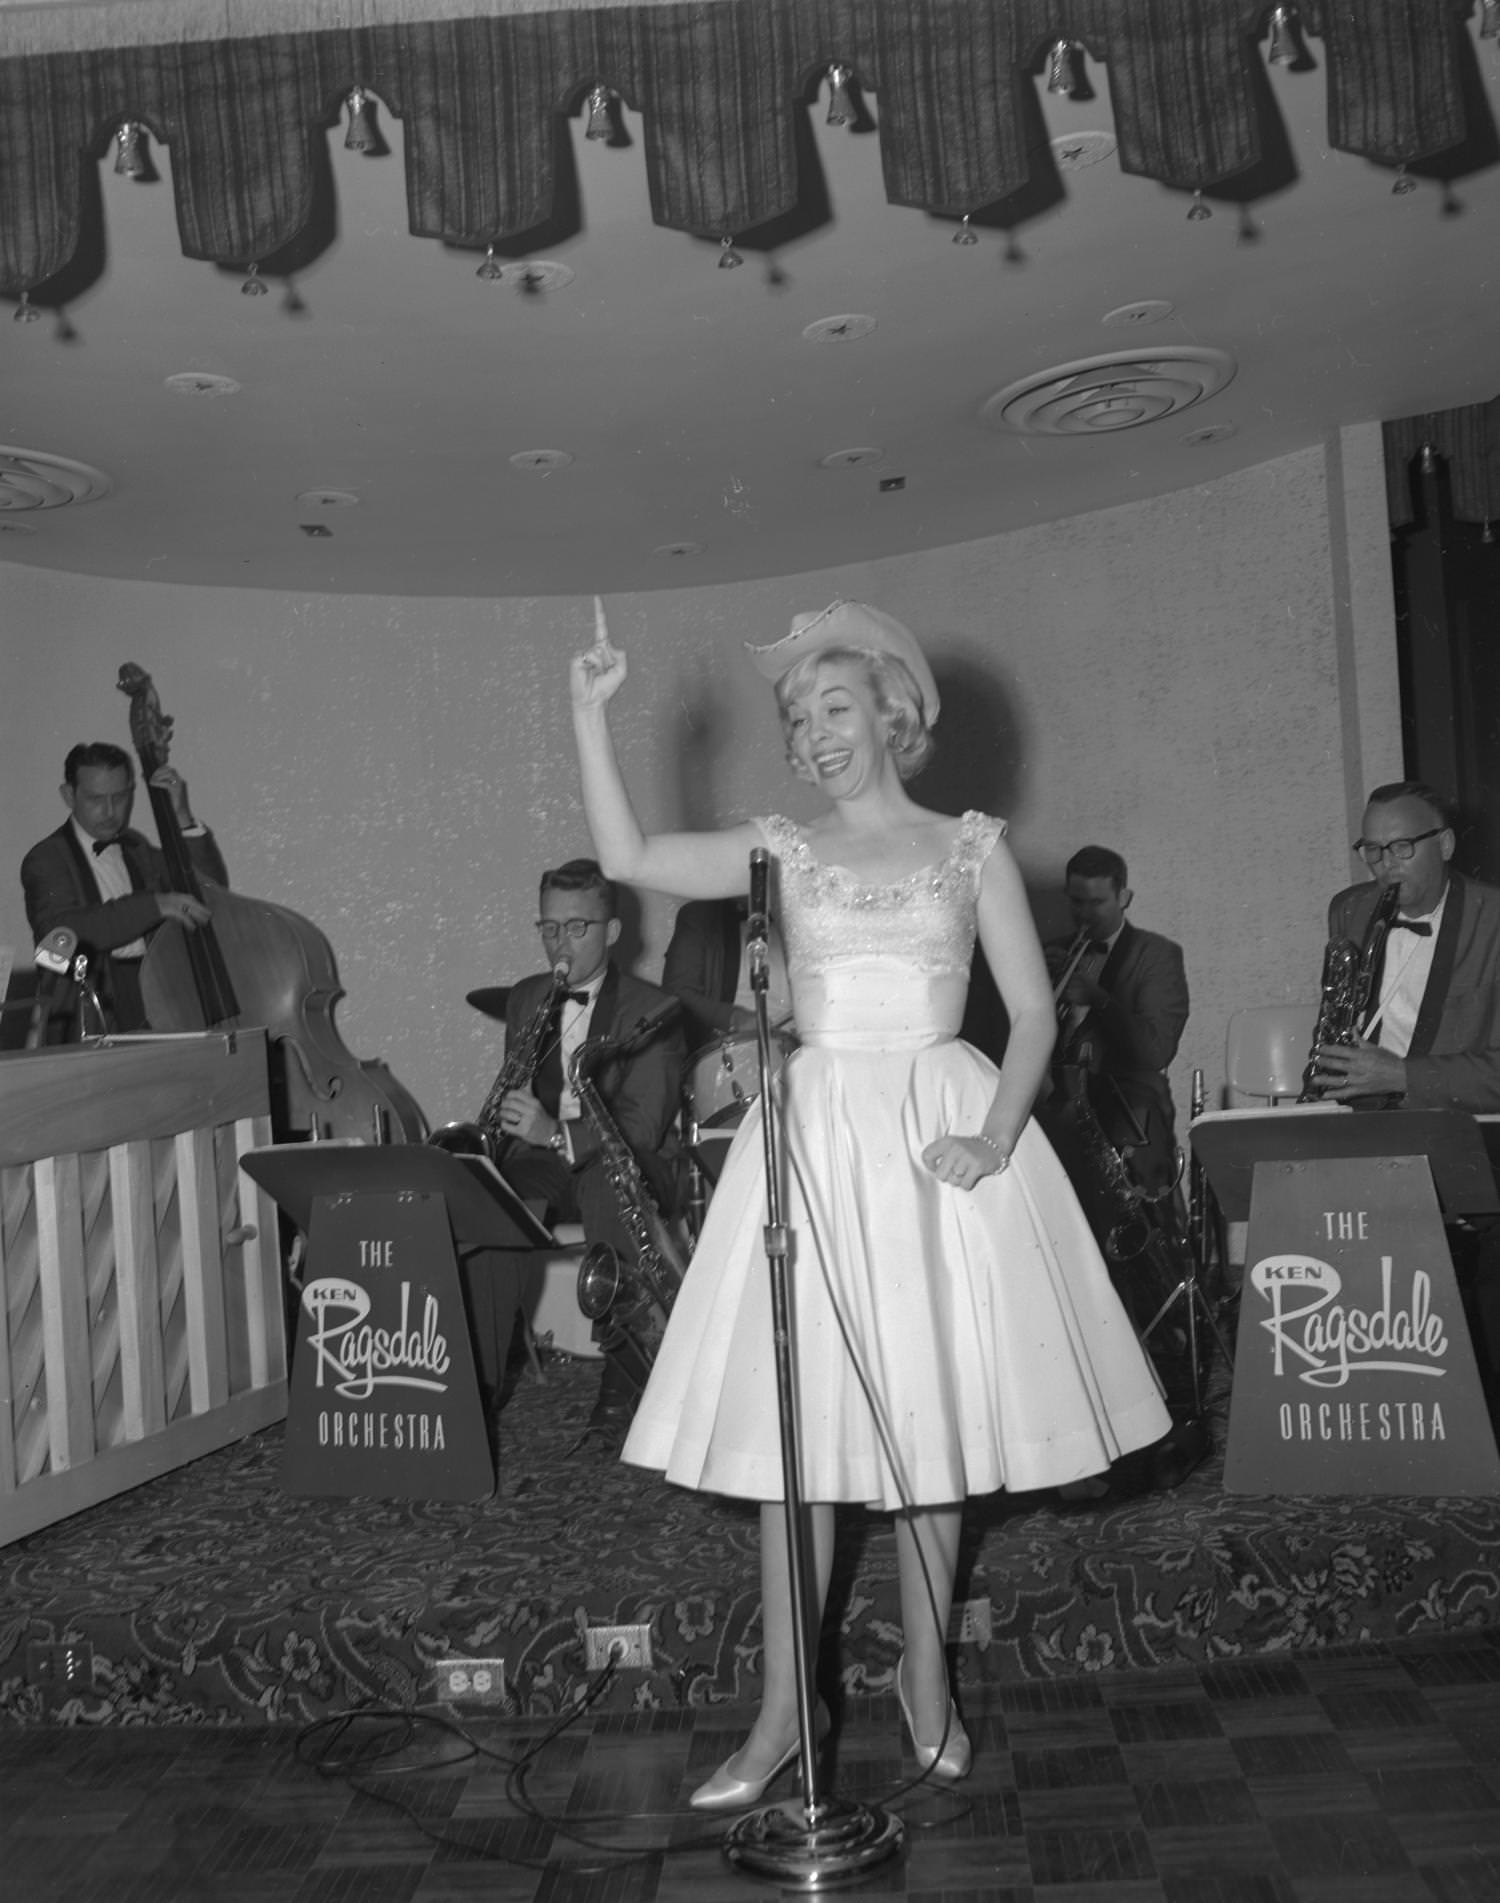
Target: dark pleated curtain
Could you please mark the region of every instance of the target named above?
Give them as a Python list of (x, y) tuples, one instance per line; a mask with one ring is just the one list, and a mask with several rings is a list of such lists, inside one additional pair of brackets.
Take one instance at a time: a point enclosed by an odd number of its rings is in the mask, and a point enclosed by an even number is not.
[(1414, 460), (1429, 447), (1447, 466), (1450, 506), (1455, 519), (1472, 523), (1500, 523), (1500, 399), (1386, 422), (1383, 429), (1389, 518), (1395, 527), (1410, 525), (1417, 516), (1417, 505), (1412, 474)]
[[(88, 179), (122, 120), (140, 120), (169, 152), (184, 255), (244, 267), (288, 247), (306, 227), (341, 101), (356, 84), (371, 90), (403, 125), (410, 229), (418, 236), (477, 246), (546, 229), (558, 206), (562, 122), (596, 81), (617, 92), (642, 119), (642, 154), (656, 223), (700, 236), (744, 235), (799, 208), (799, 124), (821, 73), (840, 60), (878, 101), (882, 174), (890, 201), (953, 217), (1004, 205), (1049, 157), (1027, 133), (1029, 99), (1052, 41), (1067, 37), (1105, 65), (1122, 168), (1182, 190), (1210, 189), (1251, 171), (1263, 154), (1265, 0), (715, 0), (711, 4), (535, 13), (0, 60), (0, 295), (43, 292), (79, 248)], [(1388, 167), (1434, 157), (1464, 142), (1468, 0), (1305, 0), (1299, 14), (1326, 75), (1330, 143)]]

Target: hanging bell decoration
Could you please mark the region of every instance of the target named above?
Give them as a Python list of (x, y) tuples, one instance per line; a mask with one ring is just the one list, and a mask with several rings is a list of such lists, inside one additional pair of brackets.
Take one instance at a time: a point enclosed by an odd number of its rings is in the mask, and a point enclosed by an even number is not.
[(964, 213), (958, 227), (953, 234), (951, 242), (956, 245), (973, 246), (979, 242), (977, 233), (972, 227), (970, 214)]
[(116, 174), (138, 180), (149, 179), (151, 169), (145, 146), (145, 128), (139, 121), (127, 120), (120, 125), (116, 133), (117, 149), (113, 169)]
[(1418, 464), (1421, 475), (1434, 476), (1438, 471), (1438, 455), (1434, 445), (1430, 442), (1424, 442), (1420, 447), (1418, 455)]
[(1201, 188), (1196, 188), (1193, 194), (1193, 201), (1186, 214), (1187, 221), (1200, 221), (1208, 219), (1213, 216), (1212, 210), (1206, 201)]
[(38, 321), (42, 314), (39, 308), (31, 303), (29, 291), (23, 290), (20, 294), (17, 307), (13, 314), (13, 321), (19, 323), (32, 323)]
[(345, 150), (366, 154), (379, 153), (382, 143), (375, 119), (375, 103), (373, 97), (360, 85), (356, 85), (347, 96), (345, 103), (348, 114), (348, 122), (344, 143)]
[(735, 249), (733, 236), (723, 236), (720, 241), (721, 249), (717, 263), (720, 270), (736, 268), (744, 263), (743, 256)]
[(1276, 5), (1270, 19), (1270, 39), (1267, 63), (1293, 65), (1297, 60), (1301, 51), (1298, 39), (1295, 9), (1284, 5)]
[(1060, 38), (1051, 45), (1048, 56), (1046, 90), (1050, 94), (1074, 97), (1079, 87), (1078, 61), (1080, 50), (1075, 43), (1065, 38)]
[(482, 282), (498, 282), (503, 279), (504, 267), (501, 261), (497, 258), (494, 245), (492, 242), (487, 248), (485, 260), (477, 267), (475, 274)]
[(1482, 525), (1480, 540), (1484, 545), (1493, 545), (1496, 539), (1494, 524), (1492, 520), (1487, 518)]
[(1481, 39), (1491, 39), (1500, 38), (1500, 0), (1481, 0), (1481, 15), (1479, 33)]
[(612, 94), (601, 84), (595, 84), (587, 96), (587, 117), (585, 138), (591, 141), (608, 141), (613, 135), (614, 128), (611, 108)]
[(240, 286), (241, 294), (248, 296), (262, 296), (268, 293), (268, 285), (259, 277), (259, 263), (252, 262), (248, 267), (247, 275)]
[(830, 96), (826, 122), (829, 126), (845, 126), (856, 118), (855, 108), (849, 90), (849, 86), (854, 77), (853, 69), (844, 64), (836, 62), (826, 70)]
[(1407, 170), (1404, 162), (1398, 166), (1396, 175), (1391, 188), (1392, 195), (1407, 195), (1417, 190), (1417, 181)]

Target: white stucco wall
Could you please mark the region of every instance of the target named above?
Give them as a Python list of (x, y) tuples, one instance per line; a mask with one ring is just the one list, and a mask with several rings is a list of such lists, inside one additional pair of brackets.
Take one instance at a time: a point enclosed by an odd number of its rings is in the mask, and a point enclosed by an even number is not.
[[(1226, 1017), (1235, 1006), (1315, 995), (1327, 892), (1353, 875), (1347, 846), (1362, 784), (1399, 773), (1399, 717), (1377, 424), (1199, 489), (941, 551), (756, 583), (613, 599), (610, 618), (633, 667), (618, 726), (627, 774), (648, 824), (712, 823), (751, 811), (808, 809), (785, 773), (769, 692), (741, 659), (740, 642), (779, 636), (793, 612), (848, 594), (907, 620), (927, 643), (946, 693), (938, 762), (915, 790), (951, 811), (972, 804), (1007, 815), (1044, 930), (1061, 928), (1060, 871), (1068, 853), (1089, 840), (1118, 848), (1131, 864), (1136, 920), (1184, 943), (1194, 1008), (1173, 1082), (1182, 1106), (1195, 1064), (1218, 1091)], [(26, 847), (60, 821), (60, 761), (75, 738), (129, 740), (117, 667), (134, 660), (154, 676), (198, 810), (219, 834), (237, 888), (301, 910), (332, 939), (348, 995), (339, 1020), (351, 1051), (385, 1058), (436, 1121), (473, 1113), (498, 1061), (494, 1028), (464, 1004), (464, 992), (535, 968), (535, 882), (539, 868), (587, 850), (571, 761), (564, 676), (568, 655), (592, 634), (587, 575), (576, 599), (478, 601), (289, 596), (119, 584), (0, 565), (0, 742), (3, 746), (0, 941), (30, 955), (16, 869)], [(645, 898), (636, 966), (657, 976), (673, 907)]]

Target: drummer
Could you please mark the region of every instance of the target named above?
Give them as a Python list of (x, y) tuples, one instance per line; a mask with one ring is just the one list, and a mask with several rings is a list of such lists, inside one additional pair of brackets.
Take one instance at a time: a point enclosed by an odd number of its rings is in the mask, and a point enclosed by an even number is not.
[[(741, 897), (721, 900), (689, 901), (679, 908), (664, 963), (661, 985), (681, 1001), (690, 1050), (716, 1042), (753, 1038), (757, 1030), (747, 951), (748, 898)], [(773, 924), (767, 940), (767, 1005), (772, 1032), (786, 1036), (791, 1030), (791, 1005), (783, 948)]]

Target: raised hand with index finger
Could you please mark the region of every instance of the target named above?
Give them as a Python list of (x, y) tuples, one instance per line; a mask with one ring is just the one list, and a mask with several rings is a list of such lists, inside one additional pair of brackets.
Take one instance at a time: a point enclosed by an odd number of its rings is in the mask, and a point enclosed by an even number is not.
[(601, 597), (595, 598), (595, 640), (592, 647), (573, 658), (570, 668), (570, 691), (574, 707), (602, 706), (614, 696), (626, 678), (627, 666), (625, 653), (610, 642), (606, 617)]

